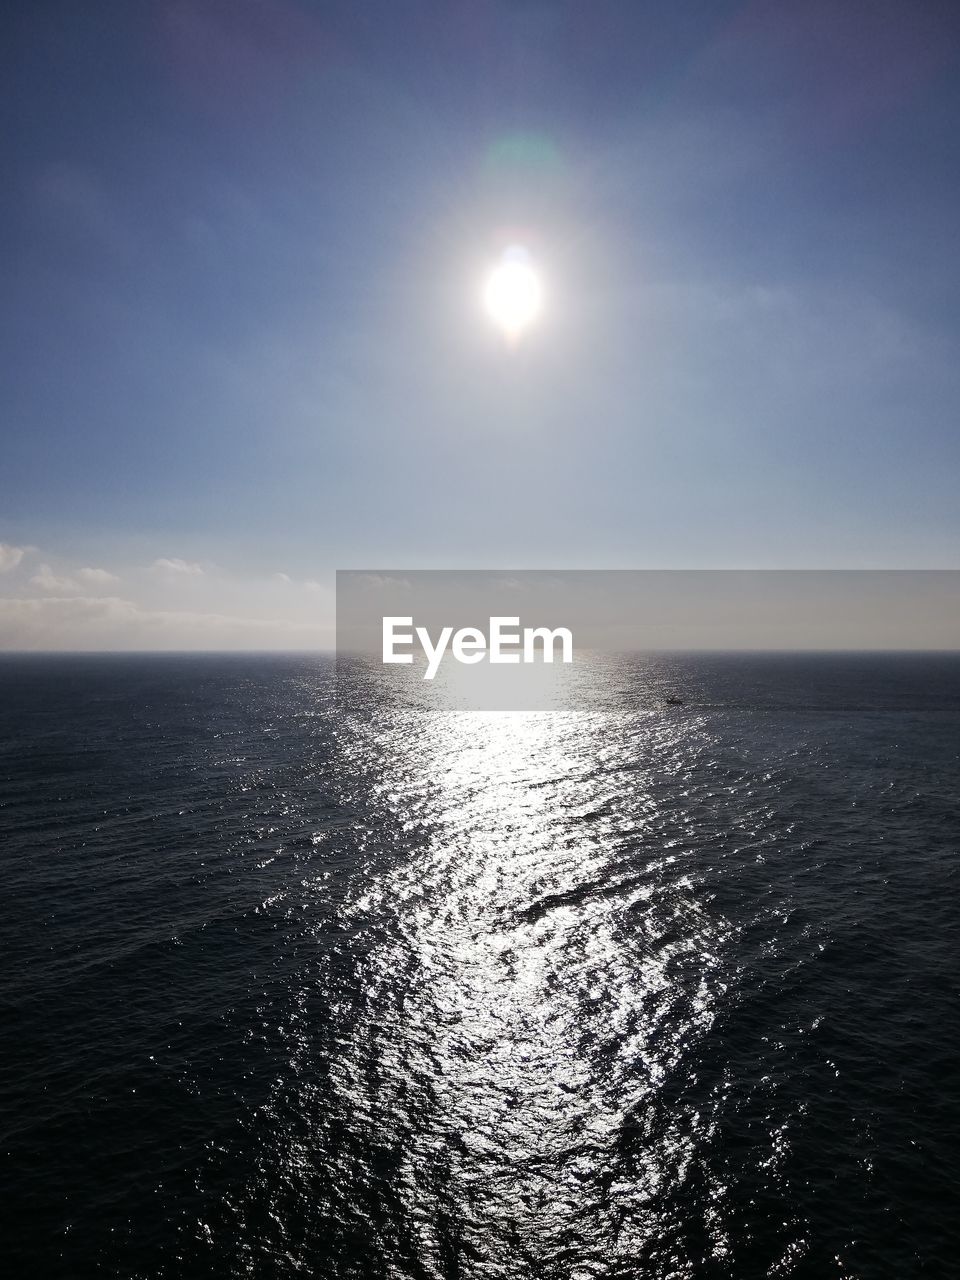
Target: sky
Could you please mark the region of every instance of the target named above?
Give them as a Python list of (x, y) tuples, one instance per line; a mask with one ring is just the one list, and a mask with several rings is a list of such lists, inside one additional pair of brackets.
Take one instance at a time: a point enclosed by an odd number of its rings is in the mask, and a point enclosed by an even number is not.
[[(0, 16), (0, 170), (5, 198), (0, 209), (0, 648), (302, 648), (331, 645), (335, 568), (960, 568), (958, 307), (960, 194), (960, 9), (934, 1), (471, 0), (319, 3), (308, 0), (173, 0), (72, 3), (33, 0)], [(507, 347), (480, 306), (483, 272), (512, 241), (528, 247), (544, 281), (543, 315), (520, 344)]]

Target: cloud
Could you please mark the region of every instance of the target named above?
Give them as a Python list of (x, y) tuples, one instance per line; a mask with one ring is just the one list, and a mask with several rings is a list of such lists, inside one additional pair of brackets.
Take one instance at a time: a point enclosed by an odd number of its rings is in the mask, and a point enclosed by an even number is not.
[(117, 584), (120, 580), (118, 576), (102, 568), (83, 567), (77, 573), (77, 578), (83, 583), (92, 587), (107, 587)]
[(76, 580), (67, 576), (60, 576), (55, 573), (48, 564), (42, 564), (35, 575), (30, 580), (30, 584), (45, 592), (63, 593), (68, 594), (80, 590)]
[(119, 588), (120, 576), (106, 568), (39, 554), (35, 547), (0, 544), (3, 566), (10, 569), (32, 554), (28, 570), (9, 577), (17, 586), (0, 593), (0, 650), (75, 651), (320, 650), (333, 648), (333, 599), (329, 589), (279, 571), (266, 578), (230, 575), (213, 565), (170, 556), (141, 562), (149, 568), (124, 574), (125, 587)]
[(88, 650), (283, 649), (332, 648), (333, 622), (294, 622), (285, 619), (240, 617), (226, 614), (145, 609), (131, 601), (116, 596), (28, 597), (0, 597), (0, 650)]
[(284, 572), (278, 572), (273, 575), (274, 580), (285, 585), (295, 586), (305, 592), (311, 593), (328, 591), (330, 589), (322, 583), (314, 579), (305, 579), (299, 580), (295, 579), (290, 575)]
[(369, 589), (376, 590), (384, 588), (394, 588), (402, 590), (410, 590), (410, 584), (409, 579), (373, 573), (358, 573), (351, 575), (357, 583)]
[(19, 547), (4, 543), (0, 543), (0, 572), (6, 572), (16, 568), (20, 563), (25, 553), (25, 548)]
[(54, 571), (49, 564), (41, 564), (30, 580), (31, 585), (46, 593), (65, 594), (75, 594), (87, 588), (94, 590), (108, 588), (118, 583), (120, 578), (101, 568), (84, 567), (71, 574), (60, 574)]
[(200, 563), (186, 561), (180, 558), (166, 558), (162, 557), (155, 560), (150, 568), (162, 572), (194, 576), (201, 576), (205, 573)]

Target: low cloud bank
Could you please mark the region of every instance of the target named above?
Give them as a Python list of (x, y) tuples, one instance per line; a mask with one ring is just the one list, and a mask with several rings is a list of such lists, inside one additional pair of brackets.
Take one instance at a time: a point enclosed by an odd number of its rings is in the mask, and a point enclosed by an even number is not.
[(0, 649), (11, 651), (181, 650), (186, 649), (228, 650), (333, 648), (333, 627), (327, 623), (233, 616), (227, 614), (147, 609), (118, 596), (45, 596), (41, 597), (0, 597)]

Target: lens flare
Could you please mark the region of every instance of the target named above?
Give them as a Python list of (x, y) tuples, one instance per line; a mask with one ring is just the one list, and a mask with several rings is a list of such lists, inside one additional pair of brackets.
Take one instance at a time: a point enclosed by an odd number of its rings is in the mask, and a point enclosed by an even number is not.
[(505, 251), (486, 279), (483, 294), (484, 307), (488, 315), (509, 340), (516, 340), (535, 322), (541, 312), (543, 292), (541, 281), (528, 251), (520, 246), (512, 246)]

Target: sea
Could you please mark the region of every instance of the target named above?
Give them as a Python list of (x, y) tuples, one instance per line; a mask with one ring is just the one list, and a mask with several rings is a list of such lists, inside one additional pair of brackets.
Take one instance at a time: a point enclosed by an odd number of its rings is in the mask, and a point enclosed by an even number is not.
[(926, 654), (627, 654), (605, 669), (608, 697), (594, 710), (468, 712), (382, 700), (369, 684), (348, 697), (328, 655), (9, 655), (0, 660), (0, 1266), (9, 1277), (240, 1277), (372, 1280), (736, 1280), (790, 1277), (877, 1280), (960, 1276), (960, 655)]

